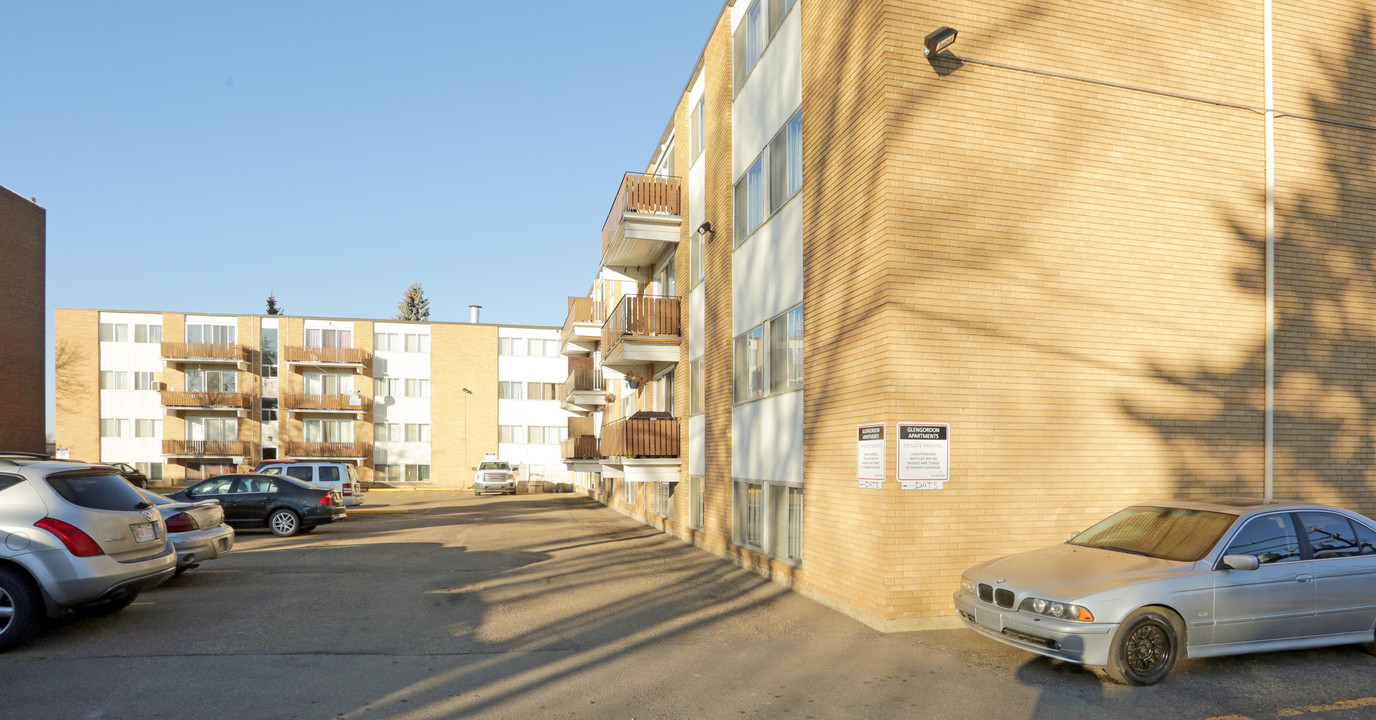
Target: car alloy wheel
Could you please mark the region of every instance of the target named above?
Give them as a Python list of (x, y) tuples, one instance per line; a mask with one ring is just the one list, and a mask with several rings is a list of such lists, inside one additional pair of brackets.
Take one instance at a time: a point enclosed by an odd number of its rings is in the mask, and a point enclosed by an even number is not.
[(274, 512), (269, 519), (269, 528), (273, 534), (282, 537), (288, 537), (297, 534), (300, 528), (300, 522), (298, 516), (292, 510), (282, 509)]
[(1168, 611), (1154, 608), (1146, 608), (1137, 611), (1128, 616), (1121, 625), (1110, 652), (1109, 663), (1105, 670), (1115, 680), (1126, 685), (1151, 685), (1165, 678), (1171, 670), (1177, 657), (1181, 633), (1176, 629), (1181, 626)]
[(41, 625), (43, 618), (39, 611), (37, 595), (26, 579), (12, 570), (0, 568), (0, 651), (7, 650), (27, 640)]

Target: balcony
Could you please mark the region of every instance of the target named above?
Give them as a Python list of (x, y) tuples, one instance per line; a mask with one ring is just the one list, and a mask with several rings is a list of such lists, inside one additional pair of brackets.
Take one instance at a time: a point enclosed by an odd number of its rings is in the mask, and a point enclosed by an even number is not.
[(572, 472), (598, 472), (602, 471), (600, 441), (596, 434), (598, 428), (595, 419), (591, 417), (572, 417), (567, 419), (568, 437), (561, 444), (561, 456), (567, 468)]
[(284, 457), (293, 458), (331, 459), (348, 460), (364, 460), (371, 454), (372, 445), (367, 443), (326, 442), (287, 442), (283, 444)]
[(166, 391), (161, 392), (161, 402), (165, 409), (172, 410), (223, 410), (246, 411), (252, 408), (252, 396), (246, 393), (224, 392)]
[(624, 177), (615, 200), (604, 224), (602, 244), (602, 266), (627, 278), (641, 282), (648, 282), (657, 262), (679, 243), (681, 223), (681, 182), (679, 177), (627, 173)]
[(244, 441), (204, 440), (165, 440), (163, 442), (163, 455), (167, 458), (231, 458), (235, 464), (242, 464), (245, 458), (253, 458), (256, 454), (252, 443)]
[(292, 412), (331, 413), (348, 413), (363, 416), (373, 412), (373, 397), (354, 394), (337, 394), (329, 395), (307, 394), (289, 394), (281, 396), (281, 409)]
[(678, 482), (681, 463), (679, 455), (680, 438), (679, 419), (665, 413), (641, 411), (628, 418), (603, 426), (601, 438), (601, 451), (605, 459), (604, 464), (620, 468), (627, 482)]
[(564, 410), (584, 415), (594, 412), (606, 403), (606, 382), (604, 376), (594, 365), (591, 357), (569, 357), (570, 374), (561, 386), (558, 397)]
[(651, 375), (651, 365), (658, 363), (677, 363), (680, 359), (680, 302), (678, 297), (627, 296), (622, 298), (603, 325), (602, 336), (603, 368), (621, 376), (627, 376), (644, 383)]
[(587, 297), (570, 297), (568, 314), (561, 333), (561, 353), (567, 356), (585, 356), (595, 351), (601, 338), (601, 327), (606, 318), (605, 304)]
[(252, 351), (247, 346), (235, 344), (215, 344), (162, 342), (160, 348), (160, 357), (167, 365), (194, 363), (213, 363), (234, 364), (241, 370), (248, 370)]
[(369, 367), (372, 355), (369, 351), (359, 348), (334, 348), (287, 346), (282, 349), (281, 362), (287, 365), (306, 365), (318, 367), (348, 367), (360, 373), (365, 372)]

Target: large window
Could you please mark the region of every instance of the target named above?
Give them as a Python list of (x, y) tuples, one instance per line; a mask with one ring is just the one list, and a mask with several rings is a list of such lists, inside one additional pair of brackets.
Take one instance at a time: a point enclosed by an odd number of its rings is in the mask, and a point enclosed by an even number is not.
[(802, 136), (801, 109), (790, 119), (770, 143), (769, 152), (770, 175), (769, 179), (770, 213), (776, 212), (802, 188)]
[(306, 372), (304, 376), (304, 394), (311, 395), (322, 395), (335, 396), (353, 394), (353, 374)]
[(405, 334), (405, 352), (412, 353), (430, 353), (430, 336), (427, 334)]
[(126, 419), (107, 419), (100, 419), (100, 436), (112, 438), (119, 437), (127, 437), (129, 433), (129, 429), (130, 421)]
[(187, 324), (186, 329), (186, 343), (192, 344), (232, 345), (236, 343), (237, 329), (235, 325), (205, 324)]
[(395, 397), (400, 396), (402, 392), (402, 378), (375, 378), (375, 395), (382, 397), (390, 396)]
[(270, 397), (261, 397), (261, 422), (275, 422), (278, 418), (278, 398)]
[(673, 511), (673, 495), (675, 483), (667, 482), (654, 482), (655, 490), (655, 505), (654, 509), (655, 513), (661, 517), (668, 517), (672, 515)]
[(405, 470), (404, 475), (406, 482), (427, 482), (431, 480), (430, 471), (430, 465), (426, 464), (414, 465), (409, 464), (404, 466)]
[(99, 323), (99, 342), (129, 342), (129, 325), (122, 323)]
[(690, 395), (689, 414), (695, 415), (705, 412), (705, 391), (703, 371), (703, 358), (699, 357), (689, 361), (689, 391)]
[(207, 417), (188, 417), (186, 421), (186, 431), (187, 439), (193, 441), (238, 441), (238, 422), (236, 418)]
[(405, 396), (411, 398), (426, 398), (430, 397), (430, 380), (426, 379), (405, 379)]
[(522, 425), (499, 425), (499, 443), (522, 444), (526, 444), (526, 426)]
[(803, 306), (799, 305), (740, 336), (735, 339), (733, 391), (735, 402), (740, 403), (760, 398), (770, 393), (786, 392), (803, 386)]
[(733, 542), (772, 557), (780, 557), (796, 564), (802, 560), (803, 487), (751, 481), (736, 481), (734, 485), (733, 512)]
[(530, 426), (528, 438), (530, 444), (537, 444), (554, 445), (560, 443), (567, 438), (567, 427), (553, 426)]
[(154, 419), (136, 419), (134, 422), (135, 438), (159, 438), (161, 434), (162, 421)]
[(187, 369), (185, 376), (188, 391), (193, 392), (226, 393), (237, 393), (237, 372), (230, 370), (217, 370)]
[(352, 330), (312, 328), (306, 328), (305, 333), (305, 346), (313, 348), (352, 348)]
[(278, 328), (261, 328), (261, 349), (260, 354), (261, 375), (266, 378), (278, 377)]
[(527, 389), (526, 399), (535, 400), (557, 400), (560, 384), (554, 383), (528, 382)]
[(704, 528), (705, 509), (704, 488), (704, 478), (700, 476), (692, 476), (690, 480), (690, 527), (700, 530)]
[(739, 92), (749, 74), (761, 56), (766, 42), (765, 33), (767, 29), (763, 21), (761, 4), (767, 0), (754, 0), (747, 9), (745, 16), (737, 26), (733, 39), (733, 58), (735, 91)]
[(499, 399), (525, 399), (525, 392), (526, 388), (525, 383), (517, 381), (499, 381), (499, 391), (498, 395)]
[(407, 423), (405, 426), (405, 442), (430, 442), (430, 424), (417, 424)]
[(704, 99), (700, 98), (693, 108), (690, 118), (690, 165), (700, 157), (704, 149), (705, 117)]
[(134, 324), (134, 342), (139, 343), (152, 343), (156, 344), (161, 342), (162, 326), (154, 324)]
[[(545, 357), (556, 358), (560, 356), (560, 346), (558, 340), (532, 338), (527, 340), (527, 354), (531, 357)], [(521, 339), (512, 339), (514, 343), (519, 343)]]
[(128, 371), (100, 371), (99, 376), (99, 389), (104, 390), (127, 390), (131, 389), (131, 373)]
[(764, 217), (764, 196), (763, 153), (750, 166), (737, 183), (734, 190), (734, 242), (738, 245), (762, 224)]
[(317, 443), (353, 443), (353, 420), (343, 420), (308, 419), (304, 421), (304, 438), (306, 442)]
[(402, 432), (402, 424), (398, 423), (377, 423), (375, 426), (375, 442), (401, 442), (403, 437)]
[(498, 349), (501, 356), (526, 356), (527, 344), (520, 338), (500, 337), (498, 341), (499, 345)]
[(765, 396), (766, 369), (764, 345), (764, 330), (762, 326), (754, 328), (735, 340), (734, 353), (734, 375), (733, 382), (735, 402), (744, 402)]

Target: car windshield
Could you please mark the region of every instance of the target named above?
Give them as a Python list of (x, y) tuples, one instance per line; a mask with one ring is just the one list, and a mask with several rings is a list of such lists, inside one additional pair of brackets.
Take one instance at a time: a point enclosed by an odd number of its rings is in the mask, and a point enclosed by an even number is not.
[(1209, 511), (1175, 508), (1139, 506), (1125, 509), (1096, 524), (1069, 541), (1073, 545), (1117, 551), (1175, 561), (1191, 562), (1202, 559), (1237, 518), (1233, 515)]
[(479, 470), (509, 470), (509, 464), (505, 462), (484, 462), (479, 466)]

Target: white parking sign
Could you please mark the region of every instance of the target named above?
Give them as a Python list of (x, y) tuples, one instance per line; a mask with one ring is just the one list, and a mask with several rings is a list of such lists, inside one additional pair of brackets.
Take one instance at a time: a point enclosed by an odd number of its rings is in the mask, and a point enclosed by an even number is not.
[(902, 490), (941, 490), (949, 477), (950, 425), (942, 423), (909, 423), (901, 422), (897, 424), (898, 430), (898, 478)]

